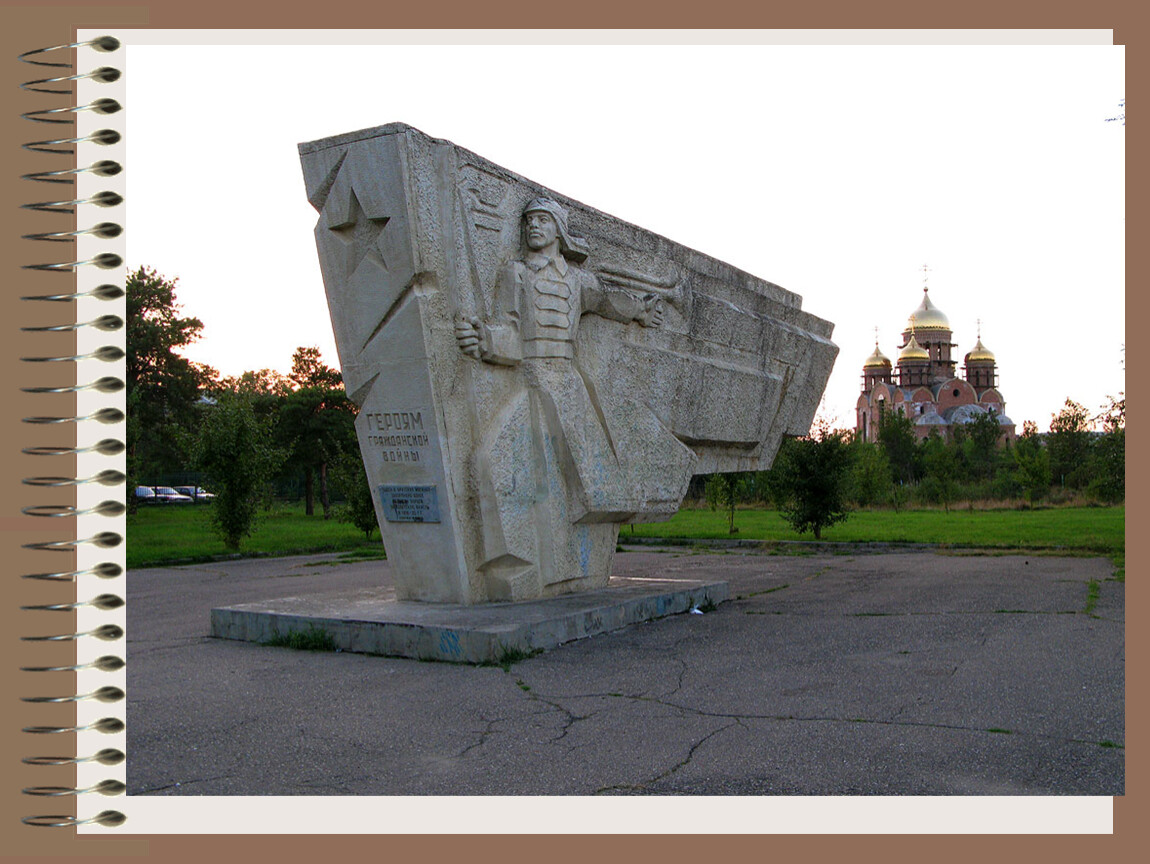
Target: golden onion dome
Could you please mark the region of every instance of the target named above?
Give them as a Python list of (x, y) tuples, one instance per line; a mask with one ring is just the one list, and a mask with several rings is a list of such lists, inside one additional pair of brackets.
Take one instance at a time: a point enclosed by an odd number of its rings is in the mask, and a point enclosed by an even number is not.
[(927, 351), (918, 344), (913, 332), (912, 332), (907, 343), (901, 350), (899, 354), (899, 362), (910, 361), (929, 361), (929, 355)]
[(876, 343), (875, 349), (874, 353), (867, 358), (863, 365), (863, 369), (878, 368), (890, 368), (892, 365), (891, 360), (883, 354)]
[(985, 347), (979, 338), (971, 352), (968, 353), (965, 358), (967, 362), (976, 361), (986, 361), (995, 362), (995, 354)]
[(918, 308), (912, 313), (913, 326), (916, 331), (927, 330), (941, 330), (950, 331), (951, 327), (947, 316), (932, 303), (929, 297), (928, 289), (924, 287), (924, 297)]

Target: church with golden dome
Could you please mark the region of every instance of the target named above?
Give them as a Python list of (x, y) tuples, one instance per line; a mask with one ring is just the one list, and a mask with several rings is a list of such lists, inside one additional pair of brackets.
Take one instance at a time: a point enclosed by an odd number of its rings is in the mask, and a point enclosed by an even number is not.
[(899, 411), (913, 421), (916, 437), (922, 440), (934, 432), (946, 437), (956, 426), (970, 422), (980, 415), (992, 413), (996, 416), (1006, 440), (1015, 439), (1015, 425), (1005, 413), (1005, 402), (997, 386), (997, 369), (995, 355), (982, 344), (980, 332), (972, 350), (965, 355), (961, 378), (957, 373), (953, 352), (956, 346), (948, 318), (931, 300), (928, 288), (924, 288), (922, 302), (912, 314), (903, 333), (896, 366), (881, 352), (876, 338), (875, 352), (863, 363), (862, 392), (857, 402), (856, 431), (867, 441), (877, 441), (881, 412), (891, 410)]

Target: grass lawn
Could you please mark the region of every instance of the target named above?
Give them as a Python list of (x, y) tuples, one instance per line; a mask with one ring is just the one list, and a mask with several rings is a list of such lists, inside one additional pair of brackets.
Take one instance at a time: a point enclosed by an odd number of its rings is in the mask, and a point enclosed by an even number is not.
[[(1058, 550), (1118, 555), (1124, 552), (1125, 507), (1063, 507), (1032, 510), (952, 510), (855, 511), (846, 521), (823, 531), (824, 542), (921, 542), (959, 548)], [(231, 553), (213, 531), (209, 519), (209, 505), (142, 507), (127, 519), (127, 563), (129, 568), (213, 560)], [(304, 515), (303, 506), (279, 504), (262, 515), (252, 536), (241, 541), (240, 555), (283, 555), (343, 551), (359, 558), (383, 555), (377, 532), (369, 542), (352, 524)], [(738, 510), (735, 517), (736, 535), (728, 535), (725, 514), (703, 509), (687, 509), (666, 522), (622, 527), (620, 538), (625, 543), (629, 536), (683, 539), (734, 538), (767, 541), (812, 540), (813, 534), (797, 535), (774, 510)]]
[[(130, 569), (178, 561), (184, 563), (208, 561), (235, 553), (227, 548), (213, 530), (209, 517), (209, 505), (140, 506), (137, 513), (128, 517), (126, 541), (127, 564)], [(371, 541), (365, 540), (364, 534), (352, 525), (335, 519), (324, 520), (318, 508), (315, 516), (306, 517), (302, 503), (298, 505), (276, 504), (271, 511), (261, 513), (253, 534), (241, 541), (239, 553), (245, 556), (298, 554), (324, 552), (352, 552), (363, 557), (382, 555), (383, 548), (376, 530)]]
[[(1005, 549), (1059, 549), (1112, 553), (1124, 551), (1125, 509), (1121, 507), (1072, 507), (1025, 510), (901, 510), (858, 510), (845, 521), (822, 531), (823, 542), (914, 542), (939, 544), (948, 546)], [(625, 526), (619, 535), (624, 543), (629, 536), (686, 539), (729, 538), (769, 541), (812, 540), (813, 534), (798, 535), (777, 512), (764, 510), (736, 510), (734, 535), (728, 534), (726, 513), (702, 509), (683, 510), (666, 522)]]

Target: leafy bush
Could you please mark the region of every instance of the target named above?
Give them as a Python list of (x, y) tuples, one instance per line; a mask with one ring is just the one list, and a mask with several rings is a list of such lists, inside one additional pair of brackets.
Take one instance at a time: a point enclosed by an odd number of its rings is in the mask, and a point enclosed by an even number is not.
[(991, 497), (1000, 500), (1012, 500), (1021, 498), (1026, 493), (1017, 470), (1012, 463), (999, 468), (991, 485)]
[(812, 531), (816, 539), (820, 539), (823, 529), (846, 519), (849, 514), (847, 496), (850, 470), (854, 461), (849, 441), (850, 433), (843, 430), (833, 430), (821, 423), (807, 437), (784, 440), (769, 476), (773, 499), (783, 518), (799, 533)]
[(944, 503), (944, 496), (942, 485), (938, 479), (929, 474), (911, 489), (911, 500), (918, 505), (936, 505)]
[(378, 526), (372, 491), (368, 483), (363, 463), (358, 454), (347, 454), (339, 460), (333, 472), (335, 485), (344, 497), (346, 503), (336, 508), (336, 515), (341, 521), (350, 523), (365, 533), (365, 539), (371, 539), (372, 534)]

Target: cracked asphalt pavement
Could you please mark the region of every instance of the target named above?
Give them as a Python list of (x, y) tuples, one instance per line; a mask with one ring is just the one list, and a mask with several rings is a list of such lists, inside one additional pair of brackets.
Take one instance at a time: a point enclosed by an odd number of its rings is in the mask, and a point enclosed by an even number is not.
[(572, 643), (503, 668), (288, 649), (214, 639), (207, 635), (211, 607), (302, 594), (391, 584), (386, 562), (341, 563), (335, 555), (253, 560), (131, 571), (128, 577), (128, 786), (133, 795), (537, 795), (649, 794), (740, 795), (1119, 795), (1124, 793), (1124, 587), (1105, 558), (947, 555), (925, 552), (795, 555), (647, 550), (618, 553), (614, 572), (631, 577), (726, 579), (733, 598), (705, 615), (683, 614)]

